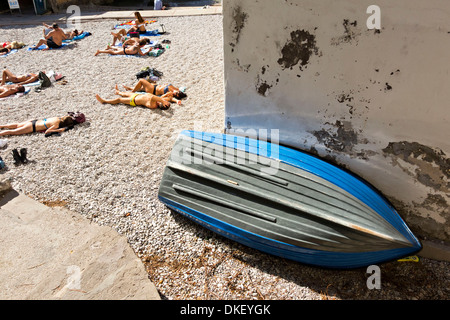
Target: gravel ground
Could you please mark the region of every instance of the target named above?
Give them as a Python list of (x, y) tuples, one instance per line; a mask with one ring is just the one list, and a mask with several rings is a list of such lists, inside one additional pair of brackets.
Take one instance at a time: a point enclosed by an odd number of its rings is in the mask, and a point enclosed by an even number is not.
[[(41, 70), (53, 70), (64, 74), (67, 85), (55, 84), (39, 93), (32, 91), (23, 97), (0, 100), (0, 124), (63, 115), (70, 111), (80, 111), (86, 114), (89, 121), (68, 132), (47, 138), (42, 134), (8, 137), (8, 147), (0, 152), (9, 168), (1, 172), (0, 179), (10, 179), (14, 188), (48, 205), (64, 206), (89, 218), (94, 223), (110, 226), (128, 238), (129, 244), (145, 264), (150, 277), (164, 299), (265, 299), (269, 300), (372, 299), (448, 299), (450, 286), (449, 263), (423, 259), (419, 262), (393, 262), (381, 265), (381, 289), (368, 289), (367, 282), (370, 273), (365, 269), (346, 271), (327, 270), (306, 266), (262, 253), (222, 238), (168, 209), (157, 199), (159, 184), (165, 164), (175, 140), (181, 130), (190, 129), (217, 132), (223, 131), (224, 103), (222, 16), (209, 16), (159, 18), (155, 28), (164, 23), (168, 33), (158, 39), (170, 39), (171, 45), (160, 57), (137, 58), (129, 57), (94, 56), (95, 51), (106, 46), (111, 40), (110, 31), (116, 20), (83, 23), (82, 28), (93, 34), (67, 49), (29, 52), (23, 49), (0, 60), (3, 66), (17, 74), (36, 73)], [(132, 85), (136, 83), (135, 73), (147, 65), (165, 73), (160, 82), (186, 87), (188, 96), (182, 106), (174, 105), (166, 111), (135, 108), (123, 105), (101, 105), (95, 98), (96, 93), (105, 98), (114, 97), (114, 85)], [(35, 44), (42, 34), (42, 26), (0, 27), (0, 41), (20, 40), (28, 44)], [(30, 163), (15, 167), (11, 153), (13, 148), (27, 148)]]

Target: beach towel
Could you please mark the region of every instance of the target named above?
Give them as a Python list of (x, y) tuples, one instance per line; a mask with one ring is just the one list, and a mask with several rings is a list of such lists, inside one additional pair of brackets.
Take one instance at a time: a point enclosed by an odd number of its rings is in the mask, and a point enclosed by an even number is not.
[(71, 39), (67, 39), (62, 41), (66, 43), (68, 42), (71, 42), (75, 40), (80, 40), (85, 38), (86, 37), (91, 35), (91, 33), (89, 32), (84, 32), (80, 34), (76, 36), (75, 36)]
[[(64, 78), (64, 77), (62, 74), (55, 72), (52, 70), (46, 73), (46, 74), (51, 82), (55, 82), (60, 80)], [(33, 87), (41, 85), (40, 79), (36, 81), (31, 83), (22, 84), (25, 88), (29, 87)], [(11, 85), (15, 83), (11, 82), (7, 81), (9, 82), (6, 82), (7, 85)]]
[(5, 57), (11, 54), (18, 52), (18, 50), (16, 49), (12, 49), (9, 53), (2, 55), (0, 55), (0, 57)]
[(46, 45), (42, 45), (39, 47), (35, 49), (34, 50), (35, 46), (28, 47), (27, 50), (27, 51), (42, 50), (46, 49), (48, 48), (48, 50), (57, 50), (67, 46), (69, 46), (73, 43), (67, 43), (63, 42), (61, 47), (59, 48), (50, 48), (49, 49)]
[(150, 31), (148, 31), (144, 32), (146, 33), (142, 33), (139, 35), (143, 37), (150, 36), (161, 36), (161, 34), (160, 34), (158, 29)]
[[(128, 27), (128, 28), (135, 25), (135, 20), (129, 20), (131, 21), (124, 22), (120, 24), (118, 24), (114, 27), (117, 28), (124, 27)], [(157, 22), (157, 20), (145, 20), (144, 23), (147, 24), (151, 24)]]
[[(28, 87), (32, 87), (40, 85), (40, 84), (39, 80), (36, 81), (31, 83), (23, 84), (23, 86), (27, 88)], [(7, 85), (15, 84), (13, 82), (6, 82)]]
[[(148, 30), (144, 33), (139, 33), (139, 36), (142, 37), (157, 36), (161, 36), (161, 34), (158, 29), (154, 29), (156, 30)], [(123, 27), (120, 28), (124, 29), (128, 29), (130, 27), (126, 27), (127, 26)]]

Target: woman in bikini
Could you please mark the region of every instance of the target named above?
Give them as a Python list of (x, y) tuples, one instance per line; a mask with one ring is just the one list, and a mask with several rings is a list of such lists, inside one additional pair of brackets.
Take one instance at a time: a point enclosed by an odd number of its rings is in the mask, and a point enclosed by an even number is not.
[(131, 41), (123, 44), (122, 48), (115, 48), (108, 45), (106, 50), (99, 50), (95, 53), (95, 57), (96, 56), (101, 53), (107, 53), (113, 55), (137, 55), (144, 56), (149, 52), (142, 52), (141, 47), (145, 46), (150, 41), (147, 39), (142, 39), (138, 41), (138, 42), (134, 40)]
[(69, 112), (69, 115), (61, 117), (55, 117), (39, 120), (31, 120), (19, 123), (12, 123), (4, 125), (0, 125), (0, 129), (8, 129), (6, 130), (0, 131), (0, 136), (13, 135), (19, 135), (37, 132), (44, 132), (46, 136), (47, 136), (53, 133), (59, 133), (71, 129), (74, 125), (79, 124), (85, 122), (85, 118), (84, 114), (77, 112), (78, 113)]
[(116, 84), (115, 94), (122, 96), (121, 97), (107, 100), (102, 98), (97, 94), (96, 99), (103, 104), (113, 104), (113, 105), (121, 103), (126, 104), (132, 106), (143, 106), (152, 109), (158, 108), (164, 110), (168, 109), (173, 98), (173, 93), (168, 93), (160, 97), (157, 96), (150, 93), (136, 93), (127, 91), (123, 92), (119, 91)]
[(128, 31), (128, 33), (131, 32), (137, 32), (140, 34), (146, 33), (145, 22), (145, 20), (144, 20), (139, 12), (134, 12), (135, 18), (136, 18), (135, 23), (135, 25), (131, 27)]
[(21, 76), (17, 76), (7, 69), (4, 69), (2, 73), (1, 85), (5, 85), (7, 81), (17, 84), (26, 84), (34, 82), (39, 80), (39, 78), (37, 74), (32, 73)]
[(141, 78), (138, 82), (134, 88), (123, 85), (124, 89), (134, 92), (146, 91), (144, 92), (159, 96), (162, 96), (170, 92), (173, 94), (172, 101), (180, 105), (183, 98), (187, 97), (187, 95), (176, 87), (170, 84), (165, 86), (163, 85), (158, 85), (150, 83), (148, 80)]
[(117, 33), (111, 32), (112, 36), (113, 34), (113, 38), (112, 45), (114, 46), (117, 40), (121, 42), (125, 40), (126, 36), (131, 33), (131, 38), (133, 38), (132, 34), (135, 33), (141, 34), (145, 34), (147, 32), (145, 27), (146, 23), (139, 12), (135, 12), (134, 14), (136, 18), (135, 23), (135, 25), (130, 27), (129, 29), (119, 29)]

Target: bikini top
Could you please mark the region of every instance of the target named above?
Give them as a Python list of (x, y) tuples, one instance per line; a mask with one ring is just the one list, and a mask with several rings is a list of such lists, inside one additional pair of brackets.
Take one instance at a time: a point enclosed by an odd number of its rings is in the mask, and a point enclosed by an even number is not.
[[(43, 119), (43, 123), (46, 129), (48, 129), (47, 124), (46, 126), (47, 119)], [(61, 128), (61, 123), (60, 121), (58, 129), (59, 128)]]

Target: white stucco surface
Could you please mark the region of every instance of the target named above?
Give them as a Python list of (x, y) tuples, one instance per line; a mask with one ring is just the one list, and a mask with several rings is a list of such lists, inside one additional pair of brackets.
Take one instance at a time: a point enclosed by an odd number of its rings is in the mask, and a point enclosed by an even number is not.
[[(279, 130), (279, 143), (311, 152), (343, 166), (362, 177), (383, 193), (393, 204), (414, 231), (421, 236), (450, 241), (449, 185), (450, 165), (449, 85), (450, 57), (450, 2), (443, 0), (420, 1), (416, 0), (377, 1), (289, 0), (261, 0), (257, 1), (223, 0), (226, 112), (224, 125), (228, 133), (249, 132), (253, 129)], [(366, 22), (372, 16), (366, 12), (370, 4), (380, 7), (380, 30), (368, 28)]]

